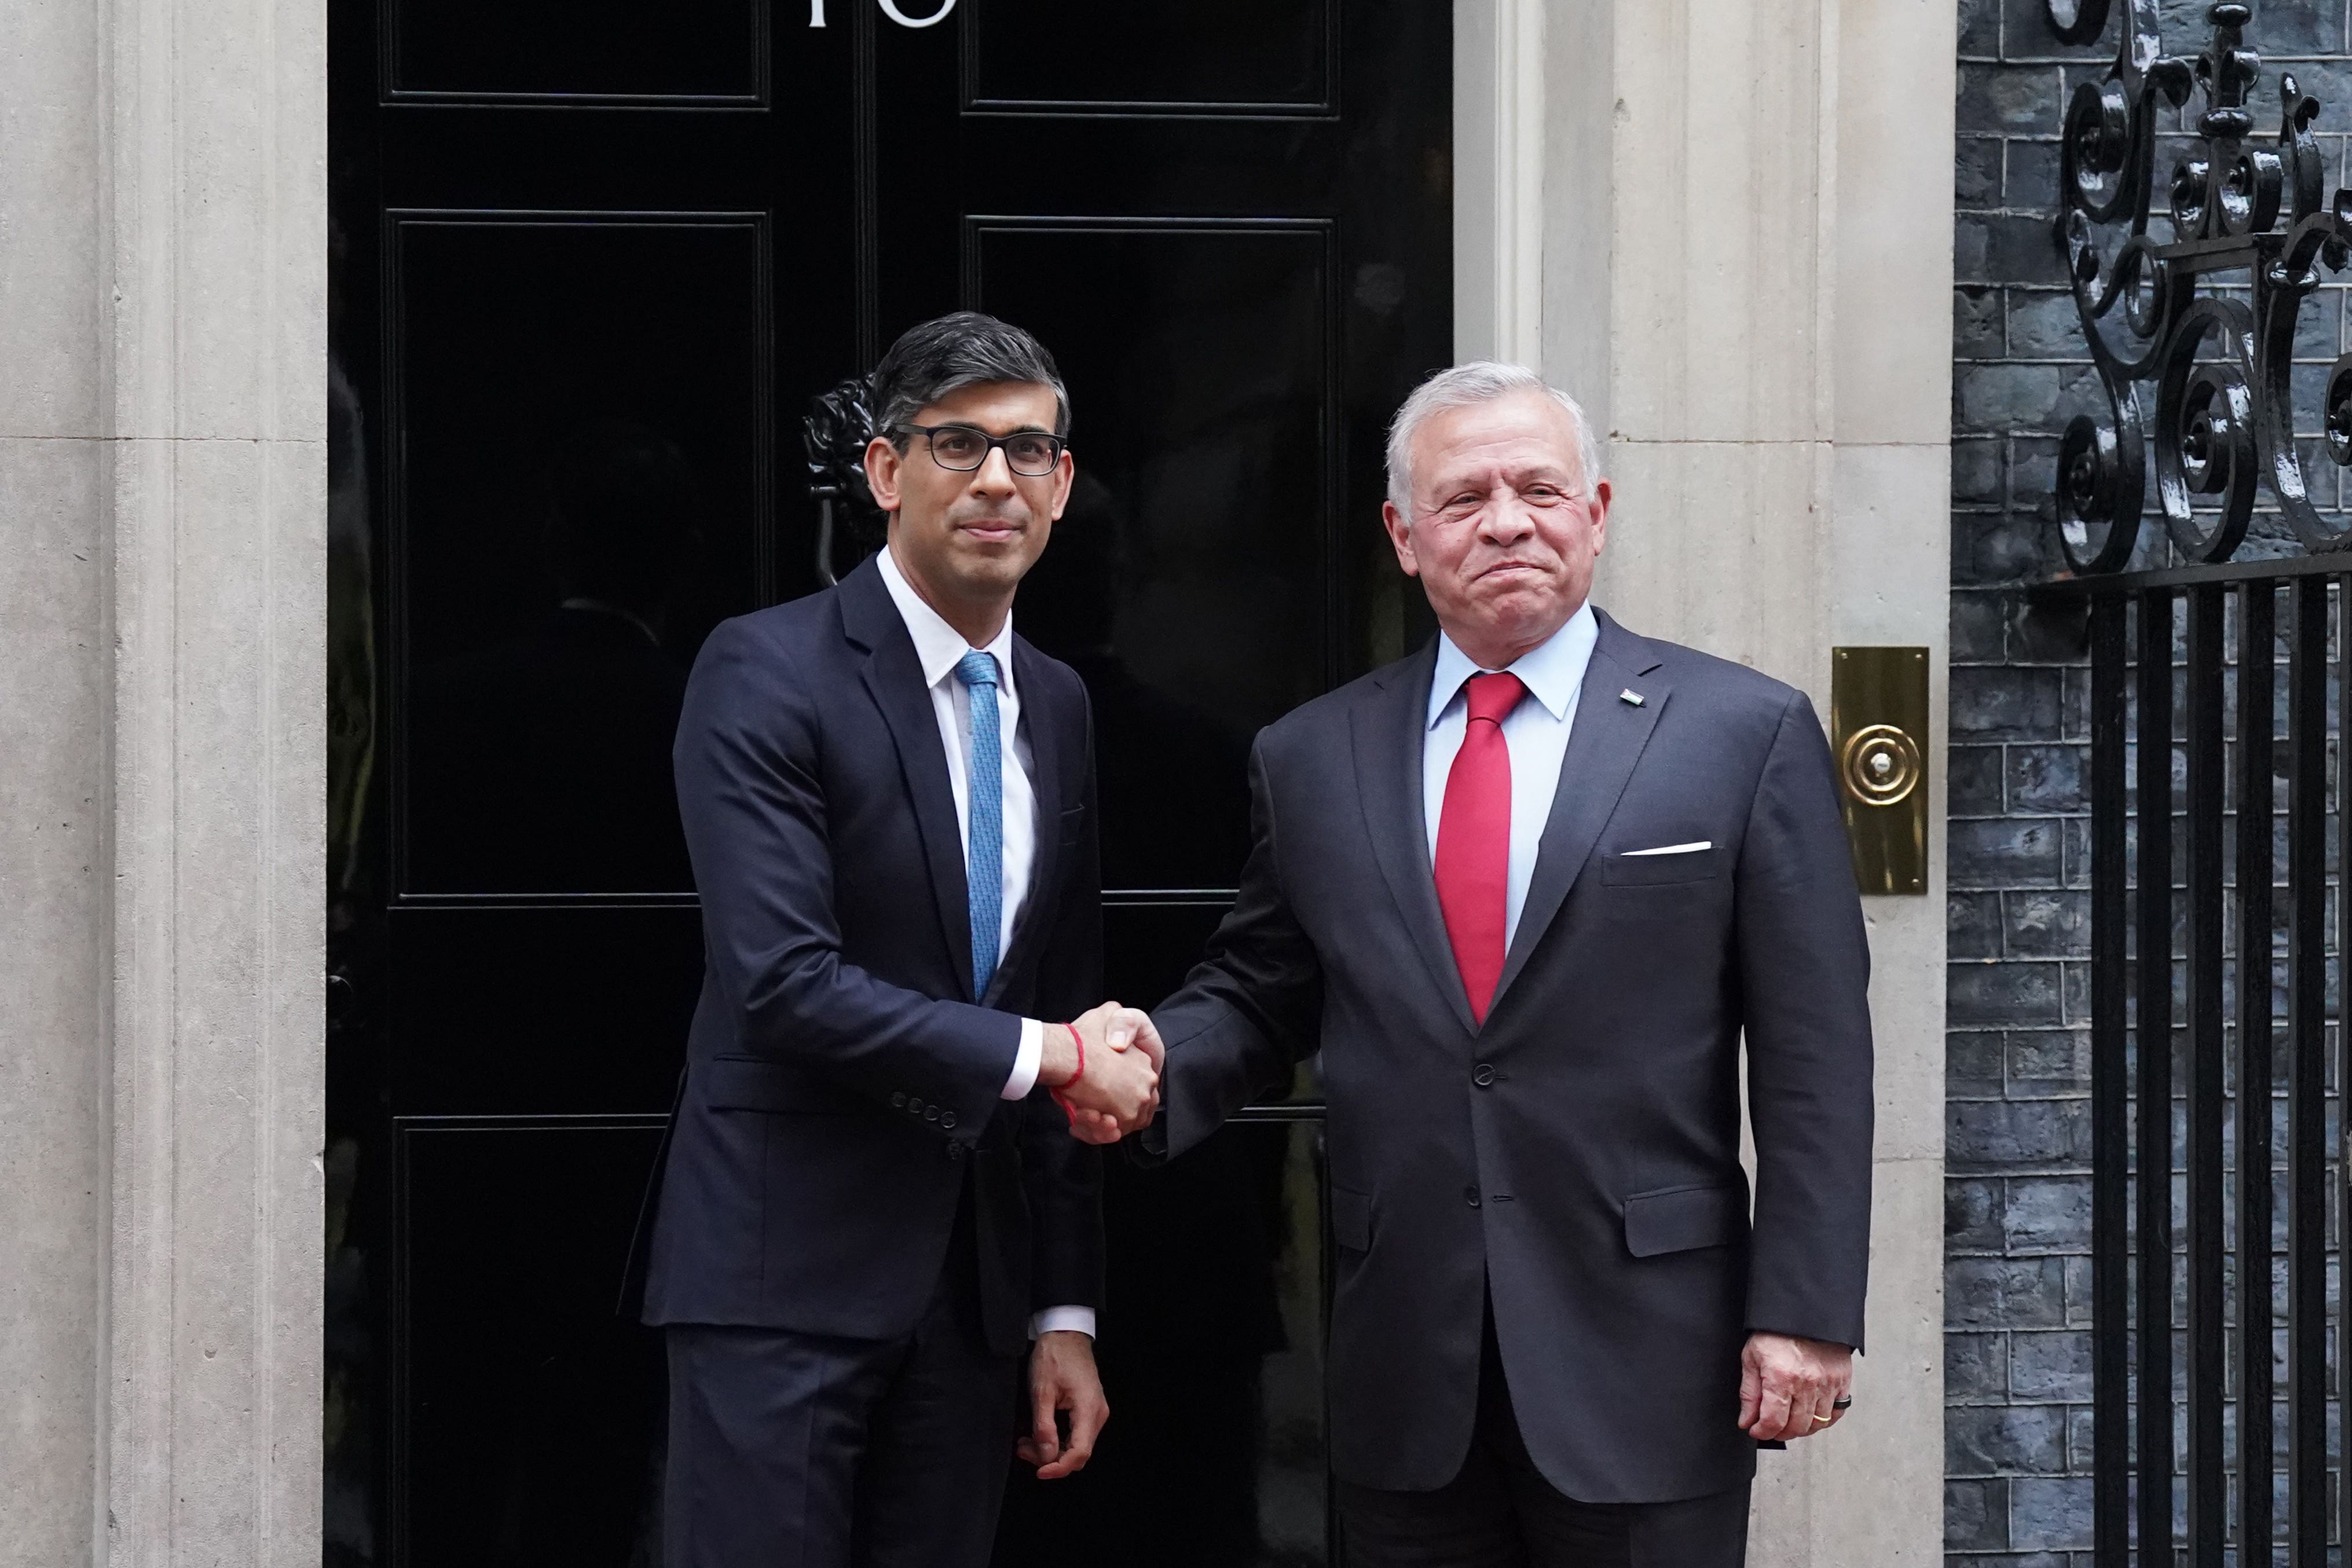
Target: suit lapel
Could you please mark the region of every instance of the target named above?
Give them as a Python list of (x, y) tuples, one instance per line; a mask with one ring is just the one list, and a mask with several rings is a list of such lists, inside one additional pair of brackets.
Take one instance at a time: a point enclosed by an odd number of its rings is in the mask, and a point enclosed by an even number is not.
[(1039, 655), (1016, 635), (1013, 642), (1013, 663), (1022, 708), (1018, 731), (1028, 739), (1035, 813), (1031, 877), (1028, 894), (990, 987), (987, 1000), (993, 1005), (1013, 975), (1025, 963), (1056, 912), (1060, 889), (1060, 816), (1065, 805), (1060, 793), (1058, 716), (1048, 711)]
[(1444, 927), (1428, 854), (1423, 791), (1423, 756), (1430, 682), (1433, 677), (1436, 646), (1433, 639), (1416, 657), (1394, 668), (1371, 696), (1353, 709), (1351, 729), (1360, 793), (1376, 858), (1415, 947), (1465, 1032), (1475, 1033), (1475, 1026)]
[(845, 633), (869, 654), (860, 669), (861, 678), (893, 736), (902, 776), (913, 806), (931, 879), (942, 932), (962, 997), (971, 999), (971, 943), (964, 855), (939, 724), (911, 639), (871, 559), (843, 580), (838, 590)]
[[(1599, 638), (1583, 682), (1575, 719), (1527, 897), (1488, 1016), (1490, 1019), (1559, 910), (1610, 819), (1665, 704), (1672, 687), (1651, 674), (1660, 665), (1647, 644), (1601, 615)], [(1643, 699), (1638, 705), (1622, 699), (1628, 689)]]

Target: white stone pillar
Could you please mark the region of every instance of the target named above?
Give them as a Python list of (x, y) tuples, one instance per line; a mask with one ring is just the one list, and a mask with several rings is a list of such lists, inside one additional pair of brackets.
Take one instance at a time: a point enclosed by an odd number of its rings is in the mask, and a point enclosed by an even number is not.
[(88, 1562), (100, 1513), (97, 1488), (105, 1270), (110, 794), (107, 754), (109, 553), (105, 521), (100, 281), (97, 275), (101, 209), (100, 19), (94, 5), (11, 5), (0, 37), (0, 1563), (42, 1565)]
[[(1529, 358), (1587, 405), (1604, 437), (1617, 501), (1595, 596), (1633, 627), (1744, 661), (1810, 690), (1826, 719), (1832, 647), (1897, 643), (1932, 649), (1931, 880), (1928, 897), (1865, 899), (1874, 955), (1878, 1104), (1869, 1352), (1858, 1365), (1855, 1411), (1835, 1434), (1761, 1459), (1751, 1563), (1873, 1568), (1941, 1561), (1941, 1392), (1945, 668), (1948, 644), (1952, 121), (1956, 12), (1926, 0), (1549, 0), (1537, 25), (1523, 18), (1540, 0), (1457, 0), (1457, 341), (1460, 353)], [(1525, 59), (1495, 43), (1533, 26), (1541, 33), (1541, 173), (1533, 197), (1487, 142), (1524, 138)], [(1514, 287), (1533, 244), (1542, 283), (1535, 356)]]
[(0, 492), (16, 526), (0, 568), (0, 630), (11, 664), (0, 698), (8, 806), (0, 833), (0, 1032), (7, 1040), (0, 1233), (30, 1267), (9, 1269), (0, 1374), (12, 1411), (0, 1431), (0, 1563), (316, 1564), (318, 1559), (321, 1252), (326, 131), (324, 8), (319, 0), (93, 0), (10, 8), (0, 59)]

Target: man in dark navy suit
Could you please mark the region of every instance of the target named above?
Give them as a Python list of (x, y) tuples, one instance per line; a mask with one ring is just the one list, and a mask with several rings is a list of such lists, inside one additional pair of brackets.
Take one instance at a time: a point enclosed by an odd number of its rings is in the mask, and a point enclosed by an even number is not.
[(877, 436), (865, 456), (869, 488), (890, 518), (886, 549), (831, 591), (726, 623), (709, 638), (689, 682), (675, 751), (679, 806), (703, 910), (709, 961), (654, 1216), (643, 1318), (666, 1331), (670, 1377), (665, 1544), (668, 1568), (977, 1568), (988, 1559), (1025, 1353), (1032, 1400), (1020, 1452), (1051, 1479), (1083, 1467), (1108, 1414), (1090, 1348), (1103, 1263), (1097, 1152), (1068, 1136), (1066, 1117), (1133, 1129), (1154, 1110), (1156, 1077), (1144, 1053), (1100, 1050), (1101, 938), (1091, 721), (1080, 679), (1013, 635), (1010, 609), (1071, 490), (1067, 398), (1050, 356), (1025, 331), (967, 313), (911, 329), (877, 367)]

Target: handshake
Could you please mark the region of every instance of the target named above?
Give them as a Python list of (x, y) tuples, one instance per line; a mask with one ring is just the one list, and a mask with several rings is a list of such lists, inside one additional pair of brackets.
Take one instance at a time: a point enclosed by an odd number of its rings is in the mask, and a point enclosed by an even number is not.
[(1149, 1125), (1158, 1110), (1160, 1077), (1165, 1047), (1147, 1014), (1110, 1000), (1067, 1024), (1045, 1024), (1038, 1082), (1048, 1089), (1068, 1115), (1071, 1135), (1091, 1144), (1109, 1144)]

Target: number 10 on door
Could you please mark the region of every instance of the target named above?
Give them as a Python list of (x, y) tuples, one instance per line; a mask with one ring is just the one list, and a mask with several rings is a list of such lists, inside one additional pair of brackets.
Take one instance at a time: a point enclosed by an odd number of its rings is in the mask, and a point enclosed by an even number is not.
[[(911, 17), (901, 11), (896, 0), (879, 0), (880, 8), (892, 20), (901, 26), (912, 28), (928, 27), (945, 18), (954, 8), (957, 0), (944, 0), (931, 16), (921, 17)], [(825, 0), (810, 0), (810, 27), (825, 27)]]

